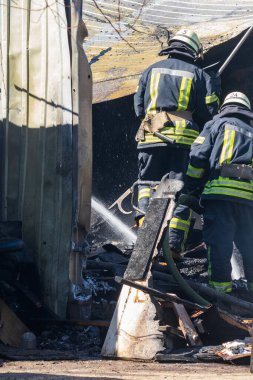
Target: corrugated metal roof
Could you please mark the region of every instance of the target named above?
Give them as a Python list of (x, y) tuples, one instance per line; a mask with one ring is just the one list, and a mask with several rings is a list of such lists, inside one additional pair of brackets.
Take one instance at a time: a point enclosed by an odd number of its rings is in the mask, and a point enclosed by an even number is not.
[(93, 72), (94, 84), (94, 102), (117, 98), (134, 92), (139, 74), (150, 64), (160, 59), (157, 54), (166, 43), (166, 29), (173, 33), (183, 26), (189, 27), (197, 31), (204, 44), (205, 50), (238, 34), (253, 23), (253, 0), (233, 0), (229, 1), (215, 0), (191, 0), (187, 1), (173, 0), (86, 0), (83, 13), (83, 17), (89, 32), (89, 36), (86, 40), (84, 46), (87, 55)]

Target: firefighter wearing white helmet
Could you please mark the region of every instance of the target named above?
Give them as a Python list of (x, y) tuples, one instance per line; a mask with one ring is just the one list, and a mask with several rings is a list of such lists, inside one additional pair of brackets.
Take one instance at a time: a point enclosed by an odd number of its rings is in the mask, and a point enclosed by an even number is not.
[(175, 36), (170, 39), (169, 44), (170, 44), (174, 41), (179, 41), (184, 43), (195, 52), (197, 58), (198, 57), (203, 58), (203, 48), (198, 36), (195, 32), (188, 29), (182, 29), (176, 33)]
[[(185, 173), (187, 168), (191, 144), (198, 136), (203, 127), (204, 123), (211, 119), (218, 111), (220, 88), (219, 80), (201, 69), (197, 59), (201, 55), (202, 46), (196, 33), (185, 28), (174, 35), (170, 40), (168, 48), (162, 51), (160, 55), (167, 55), (167, 59), (162, 60), (148, 67), (141, 76), (137, 91), (134, 97), (134, 104), (137, 117), (143, 120), (136, 136), (138, 143), (138, 157), (139, 181), (159, 181), (166, 173), (170, 173), (170, 178), (184, 180)], [(170, 225), (170, 247), (175, 252), (183, 251), (186, 231), (189, 226), (191, 217), (189, 208), (180, 206), (176, 210)], [(148, 185), (139, 185), (138, 207), (141, 211), (136, 217), (140, 226), (147, 209), (152, 192)], [(157, 137), (155, 131), (159, 131), (164, 138)]]
[(197, 197), (201, 197), (201, 203), (204, 207), (204, 220), (203, 237), (208, 249), (209, 269), (208, 273), (210, 285), (214, 286), (217, 290), (228, 293), (232, 291), (231, 272), (231, 259), (234, 241), (243, 258), (244, 268), (249, 290), (253, 291), (253, 257), (252, 253), (253, 241), (253, 172), (252, 168), (253, 156), (253, 131), (252, 127), (253, 115), (249, 98), (243, 92), (232, 92), (226, 96), (218, 115), (208, 122), (199, 136), (192, 145), (186, 181), (186, 194)]
[(251, 105), (249, 100), (247, 96), (244, 93), (240, 92), (234, 92), (230, 93), (226, 96), (222, 105), (222, 109), (225, 105), (231, 104), (235, 104), (243, 106), (249, 109), (251, 109)]

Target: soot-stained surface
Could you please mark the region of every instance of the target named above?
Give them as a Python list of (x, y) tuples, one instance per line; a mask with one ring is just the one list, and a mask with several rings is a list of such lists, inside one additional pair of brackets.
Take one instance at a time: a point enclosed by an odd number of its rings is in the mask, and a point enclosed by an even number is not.
[(93, 105), (93, 139), (94, 143), (93, 160), (93, 193), (98, 199), (103, 201), (106, 205), (110, 204), (130, 186), (137, 178), (137, 156), (136, 143), (134, 137), (138, 128), (139, 122), (135, 115), (133, 107), (133, 96), (129, 96), (123, 98)]

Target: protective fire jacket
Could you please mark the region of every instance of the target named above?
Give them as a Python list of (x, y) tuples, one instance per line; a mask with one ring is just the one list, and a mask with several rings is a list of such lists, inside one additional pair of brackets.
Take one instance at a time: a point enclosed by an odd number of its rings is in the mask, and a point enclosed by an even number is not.
[[(181, 56), (176, 55), (177, 58), (169, 58), (156, 63), (152, 65), (142, 74), (134, 99), (134, 106), (137, 117), (142, 118), (147, 114), (156, 113), (160, 111), (190, 111), (193, 115), (193, 121), (189, 120), (175, 121), (163, 128), (159, 132), (174, 139), (176, 143), (189, 148), (192, 143), (199, 134), (201, 125), (202, 126), (216, 114), (218, 110), (220, 87), (217, 83), (217, 79), (211, 76), (202, 69), (195, 65), (193, 61)], [(162, 140), (156, 137), (151, 133), (146, 132), (144, 141), (139, 142), (138, 148), (166, 145)]]
[(249, 179), (243, 179), (232, 177), (225, 177), (221, 176), (222, 165), (227, 164), (244, 164), (252, 166), (253, 152), (253, 129), (251, 125), (253, 118), (253, 113), (245, 108), (236, 106), (225, 106), (221, 113), (215, 116), (213, 120), (208, 122), (201, 133), (194, 142), (191, 147), (190, 158), (186, 179), (186, 188), (188, 192), (194, 195), (199, 195), (203, 189), (201, 200), (223, 200), (246, 204), (253, 206), (253, 181)]

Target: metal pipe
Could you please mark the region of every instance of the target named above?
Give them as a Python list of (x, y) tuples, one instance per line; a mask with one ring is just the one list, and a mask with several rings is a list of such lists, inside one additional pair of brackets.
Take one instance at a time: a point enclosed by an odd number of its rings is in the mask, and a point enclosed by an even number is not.
[(158, 132), (154, 132), (153, 134), (166, 142), (173, 144), (175, 143), (175, 140), (166, 136), (161, 133)]
[(215, 66), (219, 64), (220, 62), (219, 60), (218, 62), (211, 64), (203, 68), (203, 70), (205, 70), (210, 69), (210, 68)]
[(253, 26), (251, 26), (244, 35), (236, 46), (228, 57), (218, 71), (217, 76), (221, 75), (221, 74), (232, 59), (238, 51), (247, 38), (250, 34), (253, 28)]

